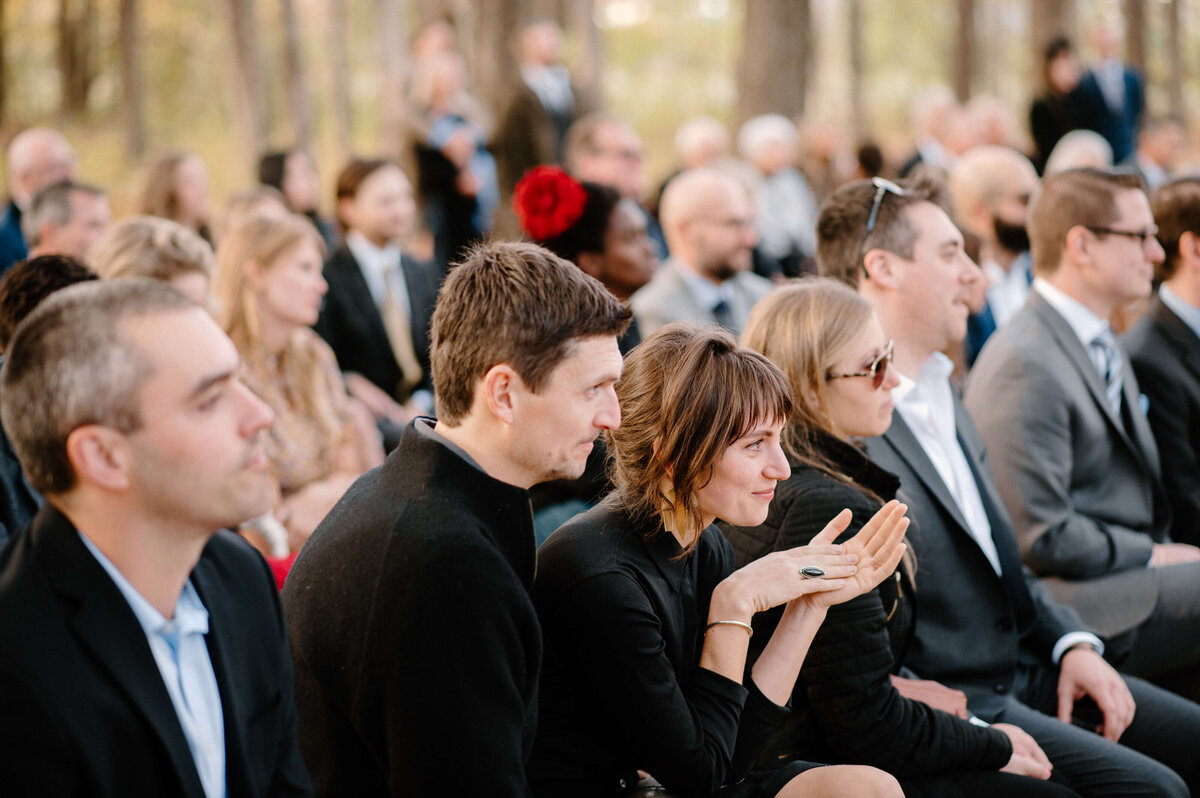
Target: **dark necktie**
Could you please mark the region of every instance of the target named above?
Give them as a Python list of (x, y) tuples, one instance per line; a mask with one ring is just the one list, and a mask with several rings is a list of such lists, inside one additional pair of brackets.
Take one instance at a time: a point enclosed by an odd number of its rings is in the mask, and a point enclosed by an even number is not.
[(731, 331), (733, 330), (731, 309), (728, 301), (722, 298), (712, 307), (712, 314), (717, 323), (726, 329)]

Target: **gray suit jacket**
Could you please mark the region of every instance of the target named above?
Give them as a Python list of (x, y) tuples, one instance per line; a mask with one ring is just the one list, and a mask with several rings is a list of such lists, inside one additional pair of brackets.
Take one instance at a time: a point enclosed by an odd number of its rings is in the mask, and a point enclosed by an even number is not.
[(1160, 483), (1158, 452), (1148, 423), (1140, 406), (1137, 381), (1125, 357), (1122, 414), (1112, 413), (1100, 374), (1067, 321), (1035, 291), (1022, 310), (989, 340), (970, 375), (965, 400), (995, 464), (996, 484), (1014, 522), (1025, 561), (1047, 580), (1059, 599), (1072, 603), (1085, 619), (1110, 636), (1136, 626), (1153, 610), (1158, 582), (1148, 565), (1154, 543), (1168, 540), (1170, 513)]
[(902, 496), (914, 521), (909, 538), (918, 563), (915, 576), (916, 626), (902, 664), (920, 677), (933, 679), (966, 692), (972, 712), (986, 719), (994, 718), (1013, 692), (1019, 656), (1027, 666), (1050, 667), (1053, 645), (1070, 631), (1091, 631), (1072, 609), (1055, 601), (1043, 584), (1021, 565), (1015, 533), (994, 486), (982, 441), (961, 403), (955, 401), (958, 439), (975, 476), (1002, 566), (999, 576), (973, 537), (954, 498), (909, 427), (897, 412), (886, 435), (866, 441), (871, 460), (900, 477)]
[[(700, 304), (673, 259), (668, 259), (659, 268), (649, 283), (637, 291), (630, 301), (643, 338), (648, 336), (664, 325), (678, 321), (701, 323), (717, 323), (710, 309)], [(772, 289), (772, 282), (760, 276), (749, 272), (741, 272), (726, 282), (731, 295), (731, 316), (734, 335), (740, 334), (754, 305)]]

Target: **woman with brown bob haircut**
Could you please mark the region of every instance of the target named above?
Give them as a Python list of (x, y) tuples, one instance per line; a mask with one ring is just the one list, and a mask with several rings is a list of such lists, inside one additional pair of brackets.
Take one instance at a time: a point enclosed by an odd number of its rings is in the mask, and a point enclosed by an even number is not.
[[(536, 796), (678, 795), (682, 796), (900, 796), (896, 780), (876, 769), (853, 766), (827, 768), (802, 762), (765, 774), (748, 770), (765, 736), (783, 717), (798, 669), (828, 607), (864, 593), (893, 571), (904, 550), (905, 508), (894, 501), (843, 546), (830, 545), (850, 518), (840, 513), (809, 546), (771, 555), (735, 572), (731, 548), (711, 522), (717, 517), (757, 524), (765, 517), (776, 483), (789, 475), (779, 438), (793, 406), (785, 379), (764, 357), (741, 348), (722, 330), (679, 323), (664, 327), (629, 353), (617, 392), (623, 415), (621, 427), (605, 432), (615, 463), (616, 490), (599, 505), (562, 526), (542, 545), (532, 594), (545, 637), (539, 727), (528, 774)], [(784, 617), (743, 686), (744, 665), (754, 613), (785, 604)], [(639, 785), (639, 770), (662, 786)]]
[[(816, 635), (790, 696), (793, 714), (776, 729), (759, 760), (763, 767), (776, 767), (798, 757), (870, 764), (897, 776), (906, 796), (1030, 796), (1075, 794), (1046, 780), (1051, 771), (1047, 758), (1028, 735), (1012, 725), (974, 726), (965, 717), (965, 696), (940, 686), (929, 687), (945, 700), (942, 709), (952, 709), (951, 696), (960, 696), (964, 718), (905, 697), (889, 677), (898, 671), (913, 625), (913, 558), (907, 555), (898, 569), (874, 589), (830, 609), (827, 621)], [(782, 438), (792, 475), (780, 483), (765, 521), (753, 526), (725, 517), (720, 525), (743, 567), (825, 537), (824, 518), (847, 507), (854, 515), (842, 537), (854, 535), (899, 489), (898, 478), (873, 463), (852, 439), (881, 436), (892, 423), (891, 391), (901, 380), (891, 365), (892, 349), (868, 300), (833, 279), (808, 279), (776, 290), (755, 306), (743, 335), (743, 344), (767, 356), (785, 375), (797, 400)], [(756, 615), (749, 661), (761, 662), (773, 633), (782, 621), (778, 610)]]

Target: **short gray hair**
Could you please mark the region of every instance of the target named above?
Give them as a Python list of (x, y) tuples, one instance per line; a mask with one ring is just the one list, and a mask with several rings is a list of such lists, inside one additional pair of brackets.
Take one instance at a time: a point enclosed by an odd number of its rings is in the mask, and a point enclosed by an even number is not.
[(153, 314), (198, 309), (190, 299), (161, 281), (134, 279), (113, 282), (88, 282), (66, 288), (49, 297), (17, 328), (0, 373), (0, 418), (31, 485), (45, 495), (60, 495), (75, 487), (75, 473), (66, 451), (67, 436), (82, 425), (101, 424), (130, 434), (142, 426), (139, 389), (155, 372), (147, 357), (122, 335), (122, 321)]
[(31, 198), (29, 206), (22, 216), (21, 224), (22, 232), (29, 246), (34, 247), (40, 244), (41, 227), (48, 222), (60, 227), (66, 225), (72, 220), (74, 213), (71, 200), (74, 193), (82, 193), (97, 197), (105, 197), (105, 191), (97, 186), (73, 181), (61, 181), (44, 186), (35, 192)]

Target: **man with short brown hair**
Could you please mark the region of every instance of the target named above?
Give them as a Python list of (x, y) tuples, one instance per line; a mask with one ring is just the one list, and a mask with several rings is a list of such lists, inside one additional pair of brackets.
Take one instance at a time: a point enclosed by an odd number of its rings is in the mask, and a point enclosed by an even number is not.
[(540, 628), (528, 594), (536, 560), (528, 487), (548, 479), (580, 477), (597, 434), (621, 423), (614, 387), (623, 365), (616, 338), (629, 324), (630, 312), (595, 279), (538, 246), (497, 243), (477, 248), (446, 277), (433, 318), (432, 365), (440, 418), (414, 420), (385, 464), (360, 478), (313, 534), (292, 569), (283, 592), (295, 662), (302, 747), (319, 794), (527, 796), (529, 792), (524, 767), (533, 739), (542, 648)]

